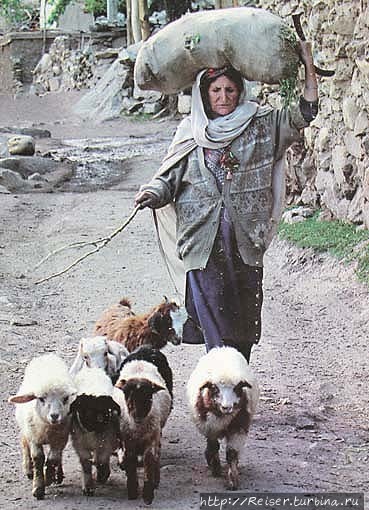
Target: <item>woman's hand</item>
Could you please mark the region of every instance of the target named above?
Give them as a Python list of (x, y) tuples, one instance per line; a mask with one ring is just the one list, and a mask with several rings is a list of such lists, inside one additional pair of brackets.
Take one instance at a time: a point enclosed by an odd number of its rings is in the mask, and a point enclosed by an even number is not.
[(153, 193), (149, 191), (141, 191), (136, 194), (135, 199), (135, 207), (139, 206), (140, 210), (146, 207), (151, 207), (149, 208), (155, 209), (159, 203), (159, 200), (157, 196)]

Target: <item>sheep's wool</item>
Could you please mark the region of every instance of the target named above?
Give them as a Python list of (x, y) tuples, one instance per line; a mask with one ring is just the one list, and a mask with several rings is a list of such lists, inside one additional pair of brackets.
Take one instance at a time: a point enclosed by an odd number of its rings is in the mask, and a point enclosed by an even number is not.
[(147, 379), (156, 384), (166, 389), (166, 384), (155, 365), (149, 362), (142, 360), (133, 360), (128, 363), (124, 365), (120, 373), (119, 380), (128, 380), (132, 378), (140, 378)]
[(110, 378), (102, 369), (98, 368), (92, 368), (84, 367), (77, 375), (75, 378), (75, 383), (77, 387), (77, 391), (78, 395), (82, 395), (82, 394), (94, 396), (112, 396), (113, 390), (113, 386)]
[(187, 394), (191, 407), (195, 407), (199, 390), (206, 382), (211, 382), (215, 384), (221, 383), (227, 385), (227, 384), (235, 386), (241, 381), (246, 380), (252, 387), (252, 391), (247, 388), (245, 390), (249, 396), (251, 409), (253, 413), (258, 397), (258, 385), (255, 377), (244, 356), (234, 348), (230, 347), (220, 347), (211, 349), (208, 353), (201, 357), (190, 377), (187, 386)]
[(75, 393), (75, 386), (66, 364), (61, 358), (54, 354), (47, 354), (32, 359), (26, 368), (23, 382), (19, 390), (18, 394), (22, 394), (25, 392), (33, 392), (36, 396), (40, 396), (50, 392), (59, 391), (61, 390), (69, 394)]

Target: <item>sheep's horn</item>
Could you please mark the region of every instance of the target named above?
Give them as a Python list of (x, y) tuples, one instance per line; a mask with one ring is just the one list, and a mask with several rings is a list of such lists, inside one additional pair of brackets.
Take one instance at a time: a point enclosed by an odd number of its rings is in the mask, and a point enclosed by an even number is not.
[[(305, 41), (306, 41), (306, 38), (301, 25), (301, 21), (300, 19), (302, 15), (302, 13), (297, 13), (299, 14), (293, 14), (292, 17), (293, 23), (298, 36), (299, 36), (300, 40)], [(334, 75), (336, 71), (332, 70), (325, 70), (318, 67), (314, 65), (315, 73), (321, 76), (330, 77)]]

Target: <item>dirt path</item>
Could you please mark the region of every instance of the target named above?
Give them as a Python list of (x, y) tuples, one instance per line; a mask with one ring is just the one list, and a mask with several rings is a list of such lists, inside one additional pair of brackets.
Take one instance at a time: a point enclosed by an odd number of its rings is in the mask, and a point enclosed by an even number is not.
[[(25, 365), (33, 355), (55, 351), (70, 363), (73, 358), (78, 340), (91, 332), (93, 324), (103, 309), (125, 295), (130, 297), (137, 310), (144, 310), (160, 301), (163, 295), (173, 295), (173, 289), (161, 263), (149, 212), (141, 212), (130, 226), (106, 248), (66, 275), (36, 287), (35, 280), (63, 268), (77, 256), (76, 252), (60, 254), (35, 271), (34, 266), (51, 250), (81, 238), (91, 240), (111, 232), (130, 214), (134, 192), (154, 171), (163, 153), (163, 139), (169, 139), (176, 123), (118, 121), (101, 126), (84, 125), (77, 120), (66, 122), (68, 100), (58, 110), (50, 112), (49, 97), (40, 120), (34, 106), (23, 99), (24, 119), (29, 123), (49, 128), (55, 138), (110, 136), (119, 133), (149, 136), (158, 141), (158, 152), (137, 156), (127, 162), (123, 179), (108, 189), (85, 193), (69, 192), (48, 194), (0, 195), (0, 384), (2, 391), (0, 422), (0, 508), (88, 510), (92, 505), (97, 509), (144, 508), (142, 501), (127, 501), (125, 478), (113, 462), (113, 473), (106, 486), (98, 488), (93, 501), (81, 495), (79, 466), (73, 449), (68, 444), (64, 460), (66, 478), (62, 486), (48, 488), (46, 500), (39, 502), (33, 499), (29, 482), (21, 473), (20, 453), (12, 406), (6, 402), (8, 395), (17, 390)], [(368, 460), (369, 455), (368, 350), (369, 326), (368, 321), (369, 303), (367, 290), (355, 282), (352, 271), (327, 258), (311, 257), (276, 241), (266, 256), (264, 328), (260, 345), (253, 351), (252, 364), (259, 378), (263, 396), (244, 452), (241, 489), (252, 491), (365, 491), (369, 489)], [(182, 346), (165, 348), (175, 375), (175, 406), (164, 433), (162, 453), (162, 480), (152, 507), (165, 510), (198, 508), (200, 491), (223, 491), (223, 480), (209, 477), (203, 456), (204, 443), (188, 418), (184, 393), (185, 383), (203, 347)], [(20, 125), (12, 105), (5, 123), (3, 108), (0, 125)], [(0, 97), (0, 105), (6, 108), (6, 102)]]

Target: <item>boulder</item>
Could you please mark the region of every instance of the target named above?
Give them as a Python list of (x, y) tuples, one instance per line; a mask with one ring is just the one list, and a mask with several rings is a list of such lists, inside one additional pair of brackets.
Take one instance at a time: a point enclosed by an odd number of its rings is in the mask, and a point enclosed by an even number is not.
[(16, 135), (8, 139), (8, 148), (10, 155), (14, 155), (33, 156), (35, 152), (35, 141), (32, 136), (20, 135)]

